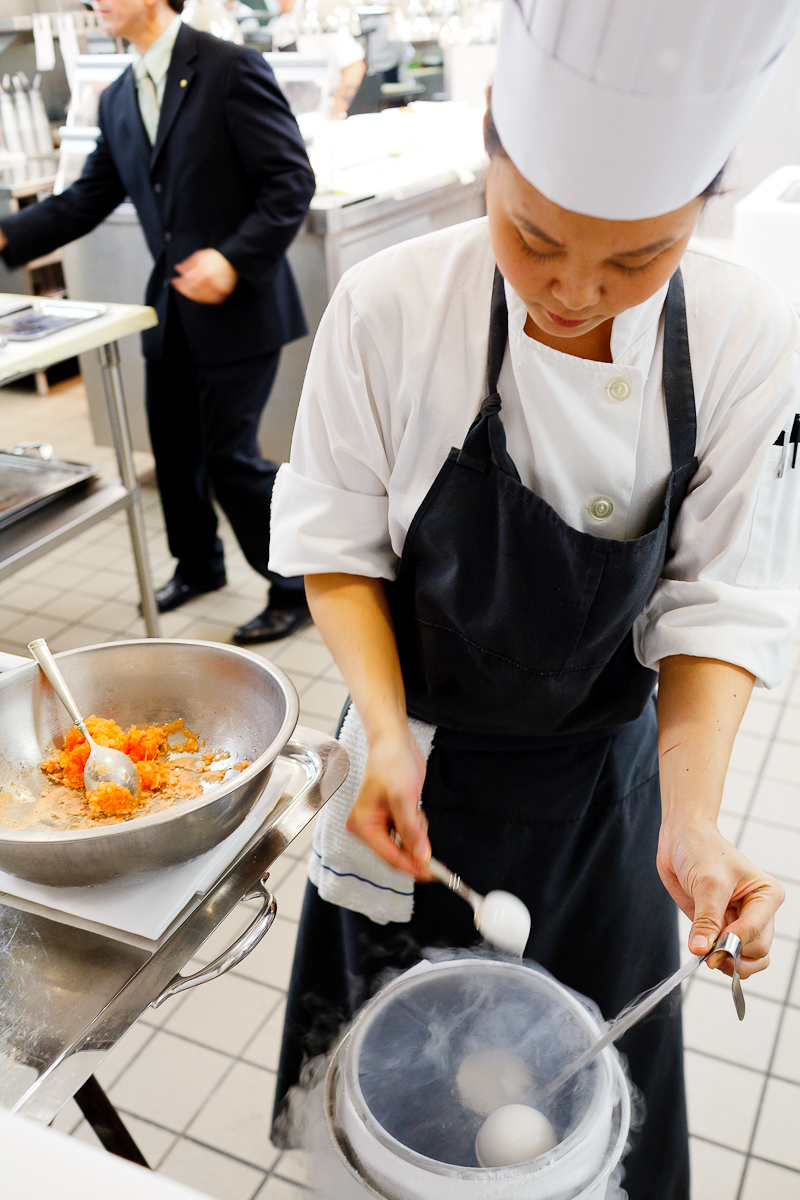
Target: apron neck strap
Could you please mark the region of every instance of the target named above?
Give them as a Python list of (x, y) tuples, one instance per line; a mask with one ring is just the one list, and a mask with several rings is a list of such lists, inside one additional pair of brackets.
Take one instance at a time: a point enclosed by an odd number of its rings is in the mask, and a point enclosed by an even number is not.
[(683, 281), (679, 267), (670, 280), (665, 306), (663, 365), (663, 383), (670, 441), (673, 470), (677, 471), (693, 463), (696, 449), (697, 426), (695, 396), (692, 376)]
[(460, 450), (456, 455), (457, 462), (483, 470), (488, 462), (493, 461), (500, 470), (515, 480), (521, 482), (517, 469), (507, 450), (505, 432), (500, 415), (502, 401), (497, 389), (508, 338), (508, 317), (504, 281), (499, 269), (495, 267), (491, 304), (487, 374), (487, 394)]
[(497, 266), (495, 266), (491, 304), (487, 374), (488, 396), (496, 395), (499, 377), (502, 368), (508, 337), (508, 315), (505, 291), (505, 282)]

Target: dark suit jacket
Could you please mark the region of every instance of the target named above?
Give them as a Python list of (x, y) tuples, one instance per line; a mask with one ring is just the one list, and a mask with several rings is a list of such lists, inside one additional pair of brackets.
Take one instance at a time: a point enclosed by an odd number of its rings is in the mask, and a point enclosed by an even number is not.
[[(0, 225), (9, 242), (2, 255), (9, 266), (18, 266), (88, 233), (129, 196), (135, 205), (155, 263), (145, 300), (157, 309), (160, 326), (143, 334), (144, 354), (151, 359), (161, 358), (168, 299), (173, 295), (195, 362), (206, 364), (224, 363), (270, 351), (306, 332), (301, 306), (285, 252), (299, 229), (314, 192), (314, 178), (295, 119), (261, 54), (182, 25), (176, 40), (166, 82), (155, 147), (151, 147), (140, 116), (133, 70), (129, 68), (104, 91), (100, 103), (100, 138), (79, 179), (66, 191), (3, 219)], [(174, 292), (168, 281), (175, 276), (174, 266), (198, 249), (219, 249), (241, 276), (233, 294), (220, 305), (201, 305)]]

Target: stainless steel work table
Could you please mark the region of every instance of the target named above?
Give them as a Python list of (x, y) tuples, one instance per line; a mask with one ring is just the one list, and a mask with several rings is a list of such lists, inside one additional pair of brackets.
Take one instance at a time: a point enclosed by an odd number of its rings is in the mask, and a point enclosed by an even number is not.
[[(157, 324), (154, 309), (139, 305), (108, 304), (103, 315), (29, 342), (10, 342), (0, 349), (0, 386), (45, 369), (50, 365), (95, 349), (99, 355), (108, 412), (120, 479), (99, 479), (76, 496), (68, 495), (14, 523), (0, 534), (0, 580), (122, 508), (126, 511), (140, 591), (145, 628), (149, 637), (158, 637), (160, 631), (147, 550), (144, 522), (132, 454), (131, 439), (122, 385), (118, 340)], [(0, 311), (19, 297), (0, 293)]]
[[(338, 742), (314, 730), (298, 727), (279, 759), (291, 772), (279, 801), (260, 830), (206, 894), (196, 896), (156, 943), (72, 917), (67, 917), (0, 893), (0, 1106), (47, 1124), (74, 1095), (107, 1149), (146, 1164), (93, 1076), (99, 1064), (148, 1006), (177, 992), (214, 978), (240, 961), (267, 931), (275, 914), (275, 902), (263, 884), (271, 865), (345, 779), (348, 768), (347, 754)], [(249, 927), (226, 952), (185, 982), (178, 974), (238, 902), (259, 896), (263, 906)]]

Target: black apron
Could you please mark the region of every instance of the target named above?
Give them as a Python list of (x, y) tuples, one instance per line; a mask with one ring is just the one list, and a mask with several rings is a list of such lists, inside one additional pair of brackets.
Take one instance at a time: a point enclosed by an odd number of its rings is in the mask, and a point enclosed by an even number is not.
[(665, 312), (664, 383), (672, 462), (659, 524), (644, 536), (624, 542), (596, 536), (572, 528), (541, 497), (523, 485), (507, 449), (497, 385), (507, 342), (507, 313), (503, 278), (496, 272), (492, 299), (488, 367), (488, 395), (461, 449), (453, 449), (409, 527), (395, 583), (389, 589), (409, 712), (420, 719), (455, 730), (511, 736), (595, 734), (617, 730), (640, 715), (655, 687), (656, 673), (641, 666), (634, 654), (631, 629), (662, 573), (675, 517), (695, 470), (696, 418), (681, 275), (677, 272), (670, 283)]
[[(681, 276), (672, 279), (666, 303), (663, 372), (672, 464), (659, 523), (642, 537), (625, 542), (588, 535), (567, 525), (544, 500), (522, 484), (505, 445), (497, 383), (508, 336), (503, 280), (496, 274), (492, 301), (487, 396), (461, 450), (452, 451), (411, 524), (391, 596), (410, 714), (438, 724), (422, 796), (434, 852), (481, 892), (503, 887), (523, 898), (534, 921), (526, 952), (568, 986), (593, 998), (607, 1018), (679, 965), (676, 909), (655, 872), (660, 813), (655, 709), (652, 698), (656, 676), (634, 658), (631, 630), (666, 562), (673, 522), (695, 468), (696, 420)], [(417, 887), (411, 922), (378, 926), (359, 914), (328, 904), (308, 885), (289, 996), (276, 1100), (276, 1113), (305, 1056), (321, 1053), (389, 969), (410, 967), (428, 946), (467, 947), (478, 942), (468, 906), (436, 884)], [(622, 1041), (633, 1079), (644, 1098), (648, 1116), (624, 1163), (630, 1200), (689, 1200), (689, 1171), (679, 1002), (672, 1000)]]

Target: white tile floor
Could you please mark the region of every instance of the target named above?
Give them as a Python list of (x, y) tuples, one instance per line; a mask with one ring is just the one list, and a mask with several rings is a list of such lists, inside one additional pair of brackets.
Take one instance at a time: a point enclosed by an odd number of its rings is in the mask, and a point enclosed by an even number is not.
[[(777, 690), (755, 693), (738, 738), (723, 803), (724, 830), (745, 852), (784, 881), (788, 898), (778, 917), (773, 961), (769, 970), (747, 984), (748, 1017), (742, 1026), (735, 1020), (723, 977), (704, 971), (688, 984), (685, 1003), (687, 1059), (695, 1200), (800, 1200), (800, 646), (798, 641), (788, 678)], [(283, 1010), (305, 874), (308, 832), (285, 853), (272, 874), (281, 913), (266, 940), (234, 972), (143, 1016), (97, 1072), (150, 1163), (158, 1170), (222, 1200), (303, 1200), (303, 1156), (273, 1149), (267, 1137)], [(46, 635), (55, 649), (143, 634), (124, 517), (115, 517), (0, 585), (0, 649), (22, 653), (29, 638)], [(0, 443), (41, 437), (54, 442), (60, 455), (111, 463), (111, 453), (92, 446), (81, 387), (67, 384), (43, 399), (29, 393), (0, 390)], [(264, 585), (250, 570), (225, 530), (229, 583), (224, 590), (198, 600), (164, 619), (164, 634), (226, 641), (234, 625), (256, 614), (264, 599)], [(346, 691), (319, 634), (312, 628), (262, 651), (289, 673), (300, 695), (302, 722), (332, 731)], [(153, 570), (160, 583), (171, 569), (156, 493), (144, 488)], [(206, 961), (240, 932), (249, 918), (245, 911), (232, 914), (199, 955)], [(57, 1118), (55, 1125), (91, 1142), (95, 1138), (72, 1101)], [(147, 471), (149, 456), (139, 455), (136, 466)]]

